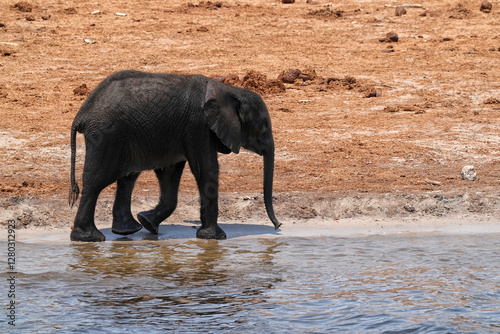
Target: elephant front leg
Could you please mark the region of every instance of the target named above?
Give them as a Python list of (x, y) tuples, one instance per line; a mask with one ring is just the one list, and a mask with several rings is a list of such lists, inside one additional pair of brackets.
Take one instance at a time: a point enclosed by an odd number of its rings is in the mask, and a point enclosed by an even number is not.
[(117, 180), (117, 188), (113, 210), (113, 214), (112, 233), (123, 235), (128, 235), (138, 231), (143, 227), (134, 218), (131, 212), (131, 196), (136, 181), (140, 173), (133, 173)]
[(218, 184), (219, 170), (216, 152), (211, 157), (202, 160), (198, 160), (194, 163), (190, 163), (190, 167), (194, 175), (198, 185), (200, 197), (200, 217), (202, 225), (197, 231), (197, 237), (203, 239), (226, 239), (226, 234), (219, 226), (217, 222), (218, 216)]

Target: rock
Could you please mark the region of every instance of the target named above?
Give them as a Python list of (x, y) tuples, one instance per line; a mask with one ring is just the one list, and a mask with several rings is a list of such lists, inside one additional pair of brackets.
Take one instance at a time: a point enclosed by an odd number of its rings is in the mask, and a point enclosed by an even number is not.
[(416, 211), (414, 207), (411, 205), (404, 205), (404, 209), (408, 212), (412, 213)]
[(294, 83), (295, 80), (301, 75), (301, 71), (300, 71), (296, 69), (286, 69), (288, 70), (284, 70), (278, 77), (278, 80), (280, 80), (284, 83)]
[(406, 9), (404, 8), (406, 7), (401, 6), (397, 6), (395, 10), (395, 15), (397, 16), (401, 16), (407, 13)]
[(473, 166), (464, 166), (461, 172), (462, 179), (465, 180), (470, 180), (472, 181), (477, 180), (477, 173), (474, 168)]
[(288, 4), (295, 3), (295, 0), (282, 0), (283, 5), (284, 4)]
[(19, 11), (24, 12), (32, 12), (33, 7), (32, 6), (30, 3), (26, 2), (19, 2), (14, 5), (14, 8), (17, 8)]
[(397, 34), (394, 32), (388, 32), (385, 37), (378, 40), (381, 42), (388, 42), (386, 43), (394, 42), (398, 42), (399, 39)]
[(490, 13), (492, 9), (492, 5), (490, 1), (486, 0), (484, 1), (483, 1), (480, 7), (480, 11), (487, 13)]

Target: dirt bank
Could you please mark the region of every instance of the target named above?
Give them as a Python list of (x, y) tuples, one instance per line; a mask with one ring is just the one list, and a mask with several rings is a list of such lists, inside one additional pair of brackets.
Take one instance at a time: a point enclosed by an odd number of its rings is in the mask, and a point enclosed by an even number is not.
[[(71, 224), (75, 211), (67, 208), (66, 199), (69, 183), (69, 129), (76, 112), (89, 92), (109, 74), (123, 69), (194, 74), (202, 74), (261, 93), (271, 112), (277, 150), (275, 175), (276, 211), (283, 221), (306, 220), (321, 216), (334, 220), (353, 216), (402, 217), (437, 215), (464, 217), (470, 213), (498, 218), (500, 195), (499, 145), (500, 141), (500, 30), (500, 7), (494, 3), (491, 12), (480, 11), (481, 1), (421, 1), (422, 8), (406, 8), (406, 14), (396, 16), (395, 1), (361, 1), (354, 4), (338, 1), (297, 1), (291, 5), (268, 1), (170, 2), (109, 1), (105, 4), (83, 1), (71, 5), (55, 1), (30, 1), (16, 6), (16, 1), (1, 1), (0, 6), (0, 113), (0, 195), (2, 224), (8, 219), (17, 219), (22, 226)], [(238, 155), (221, 156), (221, 219), (239, 219), (265, 217), (259, 193), (262, 187), (262, 159), (244, 151)], [(196, 185), (187, 170), (181, 184), (182, 199), (174, 219), (198, 219)], [(152, 172), (140, 176), (134, 195), (135, 208), (150, 207), (156, 201), (157, 185)], [(112, 186), (102, 194), (97, 220), (108, 220), (114, 190)], [(476, 181), (463, 181), (459, 173), (464, 165), (474, 165), (479, 177)], [(83, 137), (79, 136), (77, 171), (81, 173), (84, 157)]]

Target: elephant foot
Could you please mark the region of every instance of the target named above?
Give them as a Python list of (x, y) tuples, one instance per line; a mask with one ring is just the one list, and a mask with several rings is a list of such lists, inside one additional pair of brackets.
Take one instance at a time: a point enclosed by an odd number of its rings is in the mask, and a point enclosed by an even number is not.
[(202, 227), (197, 230), (197, 235), (196, 233), (197, 238), (204, 239), (213, 239), (222, 240), (226, 239), (226, 235), (224, 231), (217, 225), (211, 227), (205, 228)]
[(149, 211), (139, 212), (137, 215), (139, 221), (145, 229), (154, 234), (158, 234), (158, 228), (162, 220), (159, 220), (155, 210), (151, 210)]
[(101, 242), (105, 241), (105, 237), (100, 231), (95, 228), (89, 231), (84, 231), (80, 228), (78, 227), (74, 227), (71, 232), (70, 237), (71, 241), (92, 242)]
[(143, 226), (136, 221), (133, 217), (130, 217), (122, 219), (115, 218), (113, 219), (112, 228), (112, 232), (116, 234), (123, 235), (127, 235), (132, 234), (142, 229)]

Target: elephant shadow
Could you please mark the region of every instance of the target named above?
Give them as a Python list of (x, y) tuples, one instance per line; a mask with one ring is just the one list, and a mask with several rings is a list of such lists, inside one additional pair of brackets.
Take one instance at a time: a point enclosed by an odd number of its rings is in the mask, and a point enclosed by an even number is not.
[[(196, 231), (201, 225), (200, 221), (185, 220), (183, 224), (171, 224), (159, 225), (158, 234), (151, 233), (145, 229), (143, 229), (131, 235), (123, 236), (113, 233), (110, 228), (103, 228), (99, 230), (105, 235), (106, 240), (115, 241), (133, 241), (142, 240), (151, 241), (175, 239), (189, 239), (196, 238)], [(249, 236), (276, 236), (280, 235), (280, 230), (275, 230), (274, 227), (261, 224), (249, 224), (227, 223), (220, 223), (221, 228), (227, 233), (227, 239), (239, 238)]]

